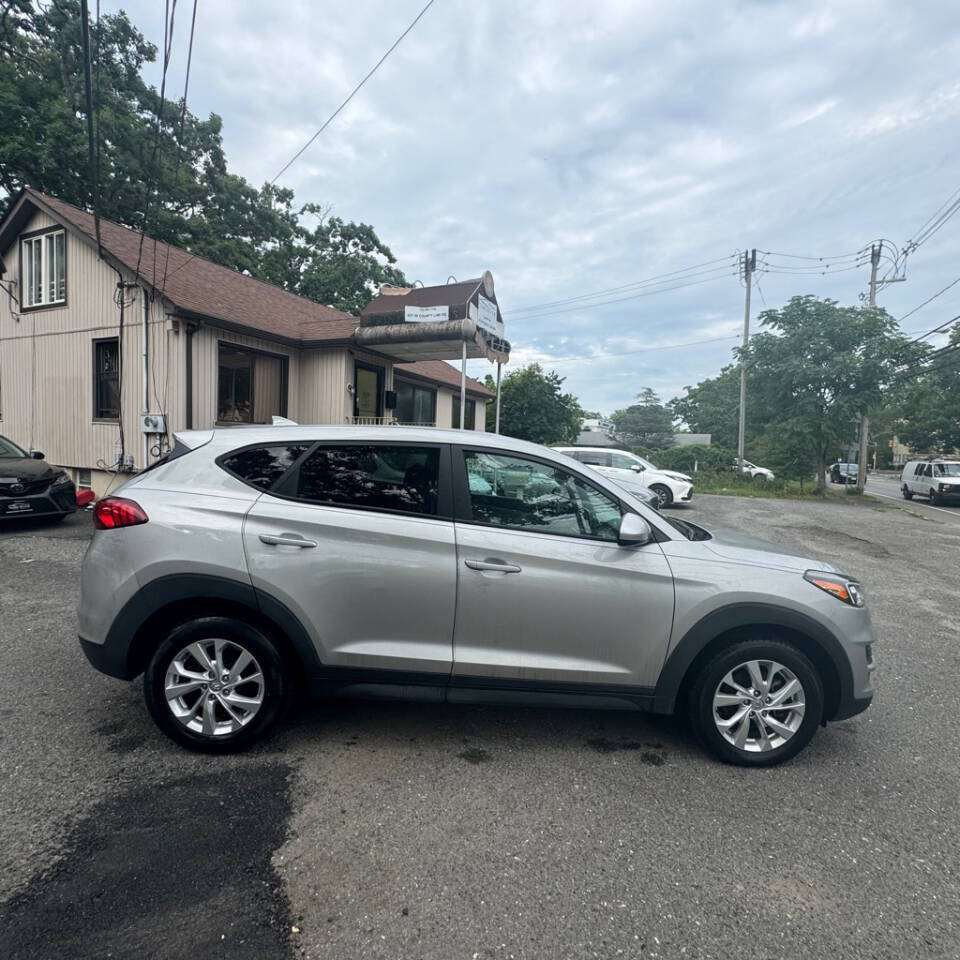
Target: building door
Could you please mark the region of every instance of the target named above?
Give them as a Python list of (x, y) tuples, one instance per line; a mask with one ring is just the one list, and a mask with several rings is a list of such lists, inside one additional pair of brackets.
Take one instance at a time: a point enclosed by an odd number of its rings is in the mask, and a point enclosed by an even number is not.
[(372, 422), (383, 416), (383, 399), (384, 369), (357, 361), (355, 365), (354, 416), (360, 418), (360, 422)]

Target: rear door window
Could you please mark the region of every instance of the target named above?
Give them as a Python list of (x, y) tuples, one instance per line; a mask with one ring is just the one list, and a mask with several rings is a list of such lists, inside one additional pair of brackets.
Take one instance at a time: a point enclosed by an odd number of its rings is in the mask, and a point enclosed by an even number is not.
[(602, 466), (609, 467), (611, 464), (611, 456), (609, 452), (587, 451), (582, 451), (577, 459), (586, 464), (593, 466)]
[(438, 515), (440, 447), (430, 447), (350, 444), (352, 445), (319, 445), (299, 466), (295, 477), (291, 476), (279, 492), (305, 502), (377, 510), (386, 510), (432, 516)]
[(270, 490), (313, 444), (309, 442), (256, 446), (239, 450), (222, 457), (218, 460), (220, 466), (239, 479), (260, 490)]

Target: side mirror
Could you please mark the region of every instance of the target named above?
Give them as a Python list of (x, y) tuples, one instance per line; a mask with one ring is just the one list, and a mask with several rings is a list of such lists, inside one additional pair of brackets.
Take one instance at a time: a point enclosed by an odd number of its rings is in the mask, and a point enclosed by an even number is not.
[(643, 472), (645, 468), (639, 464), (632, 464), (630, 469), (634, 472), (639, 474), (639, 473)]
[(618, 537), (618, 543), (622, 545), (641, 546), (653, 541), (653, 533), (649, 524), (640, 516), (631, 513), (627, 513), (622, 516)]
[(32, 459), (43, 460), (44, 458), (44, 454), (42, 451), (34, 450), (31, 454)]

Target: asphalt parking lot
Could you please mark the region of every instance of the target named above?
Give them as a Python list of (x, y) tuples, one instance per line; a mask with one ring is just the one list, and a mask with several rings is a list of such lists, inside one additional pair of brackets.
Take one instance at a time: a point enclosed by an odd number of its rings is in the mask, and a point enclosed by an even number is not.
[(90, 517), (78, 514), (59, 526), (0, 528), (0, 953), (7, 958), (159, 957), (464, 958), (667, 957), (714, 958), (943, 958), (960, 956), (960, 714), (956, 680), (960, 667), (960, 522), (909, 505), (700, 497), (682, 515), (709, 525), (734, 527), (804, 548), (863, 577), (878, 632), (878, 698), (867, 714), (823, 729), (800, 758), (779, 769), (752, 771), (722, 766), (700, 751), (673, 720), (632, 714), (343, 702), (306, 707), (273, 739), (241, 757), (213, 758), (186, 754), (156, 732), (143, 707), (140, 686), (111, 680), (89, 669), (75, 641), (74, 609)]

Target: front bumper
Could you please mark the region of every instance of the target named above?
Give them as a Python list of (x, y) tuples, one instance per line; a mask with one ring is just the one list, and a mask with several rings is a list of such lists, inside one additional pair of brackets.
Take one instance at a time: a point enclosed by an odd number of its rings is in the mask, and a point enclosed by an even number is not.
[(72, 482), (60, 487), (48, 489), (31, 495), (17, 496), (0, 496), (0, 520), (35, 517), (53, 516), (71, 513), (76, 510), (76, 489)]

